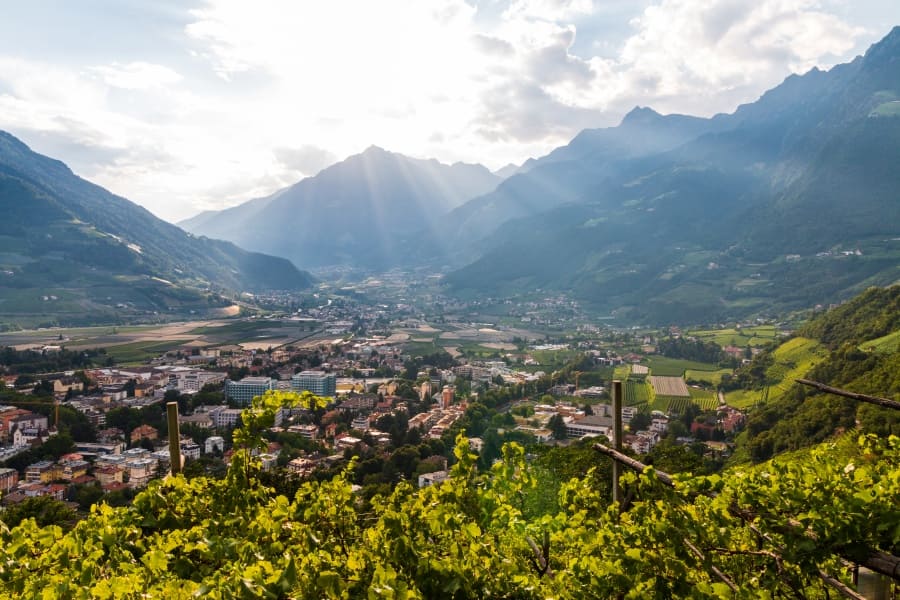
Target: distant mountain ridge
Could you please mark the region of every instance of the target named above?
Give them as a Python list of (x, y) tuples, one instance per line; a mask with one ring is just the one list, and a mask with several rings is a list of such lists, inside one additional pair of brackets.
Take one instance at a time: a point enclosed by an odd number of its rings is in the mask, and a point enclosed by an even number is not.
[(346, 264), (373, 267), (388, 267), (409, 262), (410, 234), (428, 236), (442, 227), (441, 216), (473, 197), (493, 189), (502, 179), (482, 166), (460, 163), (446, 165), (434, 160), (414, 159), (373, 146), (362, 153), (351, 157), (266, 198), (254, 200), (213, 214), (203, 214), (178, 224), (197, 235), (230, 240), (247, 248), (283, 256), (304, 267), (316, 267)]
[(230, 243), (195, 238), (131, 202), (76, 176), (62, 162), (37, 154), (9, 133), (0, 132), (0, 204), (5, 209), (0, 228), (0, 315), (44, 313), (85, 319), (91, 311), (109, 316), (191, 307), (191, 311), (222, 303), (217, 294), (278, 289), (305, 289), (314, 279), (284, 259), (243, 250)]
[[(654, 322), (734, 318), (763, 311), (778, 311), (846, 298), (869, 285), (889, 284), (900, 279), (900, 168), (900, 27), (851, 63), (790, 77), (755, 102), (740, 106), (732, 115), (678, 121), (638, 108), (617, 128), (585, 132), (500, 185), (496, 191), (460, 207), (447, 217), (447, 236), (477, 246), (480, 257), (445, 279), (450, 291), (516, 295), (536, 289), (565, 290), (601, 310)], [(631, 119), (648, 124), (648, 142), (638, 142), (631, 153), (616, 141)], [(669, 147), (652, 136), (664, 125), (670, 125)]]

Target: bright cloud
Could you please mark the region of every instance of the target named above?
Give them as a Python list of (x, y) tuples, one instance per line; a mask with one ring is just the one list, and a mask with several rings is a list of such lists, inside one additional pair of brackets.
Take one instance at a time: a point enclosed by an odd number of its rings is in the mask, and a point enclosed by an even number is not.
[[(67, 161), (78, 172), (172, 220), (273, 192), (372, 144), (416, 156), (483, 162), (493, 167), (539, 155), (569, 140), (582, 128), (612, 125), (636, 103), (663, 111), (708, 115), (752, 100), (791, 73), (840, 62), (887, 32), (856, 23), (839, 1), (787, 0), (646, 0), (615, 25), (622, 41), (599, 57), (584, 49), (608, 46), (607, 40), (582, 37), (594, 30), (600, 4), (585, 0), (484, 0), (477, 6), (463, 0), (416, 1), (412, 0), (303, 2), (223, 0), (201, 0), (201, 6), (183, 14), (181, 24), (126, 56), (109, 47), (107, 55), (76, 55), (61, 47), (58, 60), (4, 46), (0, 24), (0, 127), (21, 135), (38, 149)], [(861, 0), (881, 18), (900, 20), (900, 9), (885, 0)], [(152, 51), (162, 38), (166, 51)]]

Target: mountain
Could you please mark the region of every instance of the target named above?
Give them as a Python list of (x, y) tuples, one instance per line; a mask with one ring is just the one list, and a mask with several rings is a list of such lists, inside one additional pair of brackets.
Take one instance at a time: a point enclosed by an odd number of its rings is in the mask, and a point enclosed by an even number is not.
[(674, 121), (660, 144), (637, 143), (631, 151), (614, 132), (634, 120), (649, 124), (648, 131), (658, 131), (667, 118), (638, 108), (617, 128), (579, 137), (501, 184), (495, 192), (470, 202), (450, 213), (446, 227), (461, 223), (456, 238), (465, 240), (476, 227), (482, 256), (444, 279), (451, 291), (475, 291), (486, 294), (523, 294), (535, 289), (565, 290), (599, 310), (642, 322), (707, 321), (800, 308), (849, 297), (867, 286), (888, 284), (900, 280), (900, 169), (895, 168), (900, 147), (900, 28), (895, 28), (884, 40), (850, 63), (789, 78), (755, 102), (711, 119)]
[(36, 153), (12, 135), (0, 131), (0, 202), (5, 216), (0, 221), (0, 320), (25, 322), (46, 317), (47, 322), (80, 322), (85, 319), (113, 320), (155, 312), (202, 311), (224, 303), (219, 294), (246, 291), (302, 289), (310, 286), (313, 278), (284, 259), (246, 251), (230, 243), (193, 237), (175, 226), (161, 220), (139, 206), (81, 178), (61, 162)]
[(638, 107), (628, 113), (617, 127), (583, 130), (568, 144), (539, 159), (529, 159), (512, 175), (490, 193), (474, 199), (451, 212), (447, 217), (442, 232), (446, 239), (444, 245), (448, 247), (466, 247), (492, 233), (497, 227), (510, 220), (537, 214), (570, 202), (574, 202), (639, 159), (670, 150), (706, 133), (720, 130), (726, 126), (723, 118), (705, 119), (681, 115), (661, 115), (651, 109)]
[(259, 199), (213, 214), (203, 214), (179, 224), (187, 230), (200, 235), (228, 240), (251, 249), (286, 257), (305, 268), (339, 265), (387, 267), (408, 262), (417, 238), (431, 236), (443, 226), (441, 216), (470, 199), (493, 189), (502, 179), (482, 166), (462, 163), (446, 165), (434, 160), (414, 159), (373, 146), (362, 153), (351, 157), (267, 198)]

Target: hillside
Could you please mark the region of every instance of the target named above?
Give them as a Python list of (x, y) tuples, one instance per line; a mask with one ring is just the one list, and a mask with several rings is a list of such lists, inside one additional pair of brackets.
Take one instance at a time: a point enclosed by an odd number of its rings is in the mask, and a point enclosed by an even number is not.
[(284, 259), (246, 251), (230, 243), (196, 238), (157, 218), (144, 209), (74, 175), (63, 163), (33, 152), (9, 133), (0, 132), (0, 203), (5, 213), (0, 225), (0, 321), (37, 324), (103, 322), (156, 313), (195, 311), (201, 313), (224, 303), (218, 294), (271, 289), (304, 289), (313, 279)]
[[(679, 130), (681, 142), (660, 153), (648, 147), (646, 155), (612, 159), (605, 149), (614, 146), (608, 136), (583, 136), (500, 185), (495, 193), (472, 201), (452, 213), (466, 230), (458, 239), (470, 236), (469, 219), (480, 222), (483, 255), (445, 279), (452, 292), (516, 295), (538, 288), (567, 291), (600, 311), (613, 311), (624, 320), (655, 323), (727, 320), (754, 314), (775, 313), (849, 298), (869, 285), (885, 285), (900, 280), (900, 205), (897, 201), (900, 173), (893, 164), (900, 153), (900, 117), (886, 107), (900, 97), (900, 27), (851, 63), (790, 78), (753, 103)], [(668, 116), (648, 119), (659, 126)], [(501, 226), (488, 232), (486, 223)]]
[(900, 329), (900, 284), (887, 288), (872, 288), (845, 304), (829, 311), (812, 321), (799, 332), (800, 336), (787, 341), (772, 351), (759, 354), (750, 365), (738, 371), (735, 380), (748, 389), (755, 389), (758, 398), (765, 399), (748, 417), (746, 438), (743, 445), (753, 460), (765, 460), (778, 453), (808, 446), (858, 425), (866, 431), (883, 436), (900, 434), (900, 416), (896, 412), (818, 392), (794, 382), (796, 378), (805, 377), (831, 386), (886, 398), (900, 398), (900, 348), (891, 345), (871, 346), (871, 341), (897, 335)]
[(179, 223), (182, 227), (198, 235), (228, 240), (247, 248), (286, 257), (302, 267), (344, 265), (383, 268), (416, 262), (415, 251), (423, 240), (435, 237), (442, 225), (441, 216), (472, 198), (492, 190), (502, 179), (482, 166), (459, 163), (446, 165), (433, 160), (414, 159), (373, 146), (364, 152), (353, 156), (267, 198), (254, 200), (213, 214), (206, 213)]

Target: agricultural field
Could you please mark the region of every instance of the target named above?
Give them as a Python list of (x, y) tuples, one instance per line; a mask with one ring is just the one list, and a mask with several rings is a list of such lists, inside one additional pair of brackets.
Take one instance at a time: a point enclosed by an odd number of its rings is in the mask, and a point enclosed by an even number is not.
[(726, 404), (740, 410), (745, 410), (754, 406), (763, 399), (764, 390), (735, 390), (725, 393)]
[(776, 399), (785, 393), (794, 383), (795, 379), (805, 376), (813, 367), (827, 356), (827, 350), (816, 341), (808, 338), (797, 337), (786, 342), (776, 349), (773, 355), (775, 362), (767, 371), (767, 375), (770, 385), (768, 400)]
[(650, 376), (649, 380), (656, 396), (690, 397), (690, 392), (684, 380), (680, 377)]
[(887, 335), (873, 340), (868, 341), (860, 345), (860, 349), (867, 352), (886, 353), (891, 353), (900, 350), (900, 329)]
[(656, 395), (650, 405), (651, 410), (658, 410), (668, 414), (676, 414), (684, 412), (689, 405), (693, 404), (692, 399), (688, 396), (678, 396)]
[(751, 327), (710, 330), (697, 330), (687, 331), (686, 334), (705, 341), (711, 341), (723, 347), (730, 346), (743, 347), (760, 347), (773, 341), (778, 338), (778, 331), (774, 325), (760, 325)]
[(628, 379), (631, 372), (631, 365), (626, 364), (622, 365), (618, 365), (614, 367), (613, 379), (620, 380), (624, 381), (624, 380)]
[(721, 369), (714, 371), (702, 371), (690, 369), (685, 371), (685, 380), (703, 382), (708, 384), (713, 387), (717, 387), (721, 382), (723, 375), (730, 375), (733, 371), (730, 369)]
[(646, 382), (629, 379), (624, 383), (625, 393), (625, 406), (636, 406), (645, 404), (651, 401), (652, 395), (652, 391), (650, 387)]
[(697, 405), (703, 410), (714, 410), (719, 406), (718, 394), (715, 390), (707, 390), (699, 388), (691, 387), (689, 389), (692, 402)]
[(311, 323), (273, 320), (245, 319), (239, 321), (229, 320), (216, 320), (122, 327), (118, 326), (43, 329), (5, 333), (0, 334), (0, 346), (8, 345), (20, 348), (48, 345), (61, 345), (72, 350), (102, 348), (120, 364), (140, 364), (167, 351), (182, 347), (188, 348), (236, 344), (243, 344), (261, 347), (276, 346), (310, 337), (316, 333)]
[(156, 357), (166, 352), (177, 348), (183, 344), (179, 340), (158, 341), (142, 341), (123, 344), (119, 344), (107, 347), (107, 355), (112, 357), (119, 364), (139, 364)]
[(652, 375), (661, 376), (678, 377), (682, 377), (686, 370), (707, 371), (715, 371), (720, 370), (718, 366), (710, 363), (706, 363), (681, 359), (670, 358), (662, 356), (654, 355), (646, 358), (646, 364), (649, 368)]

